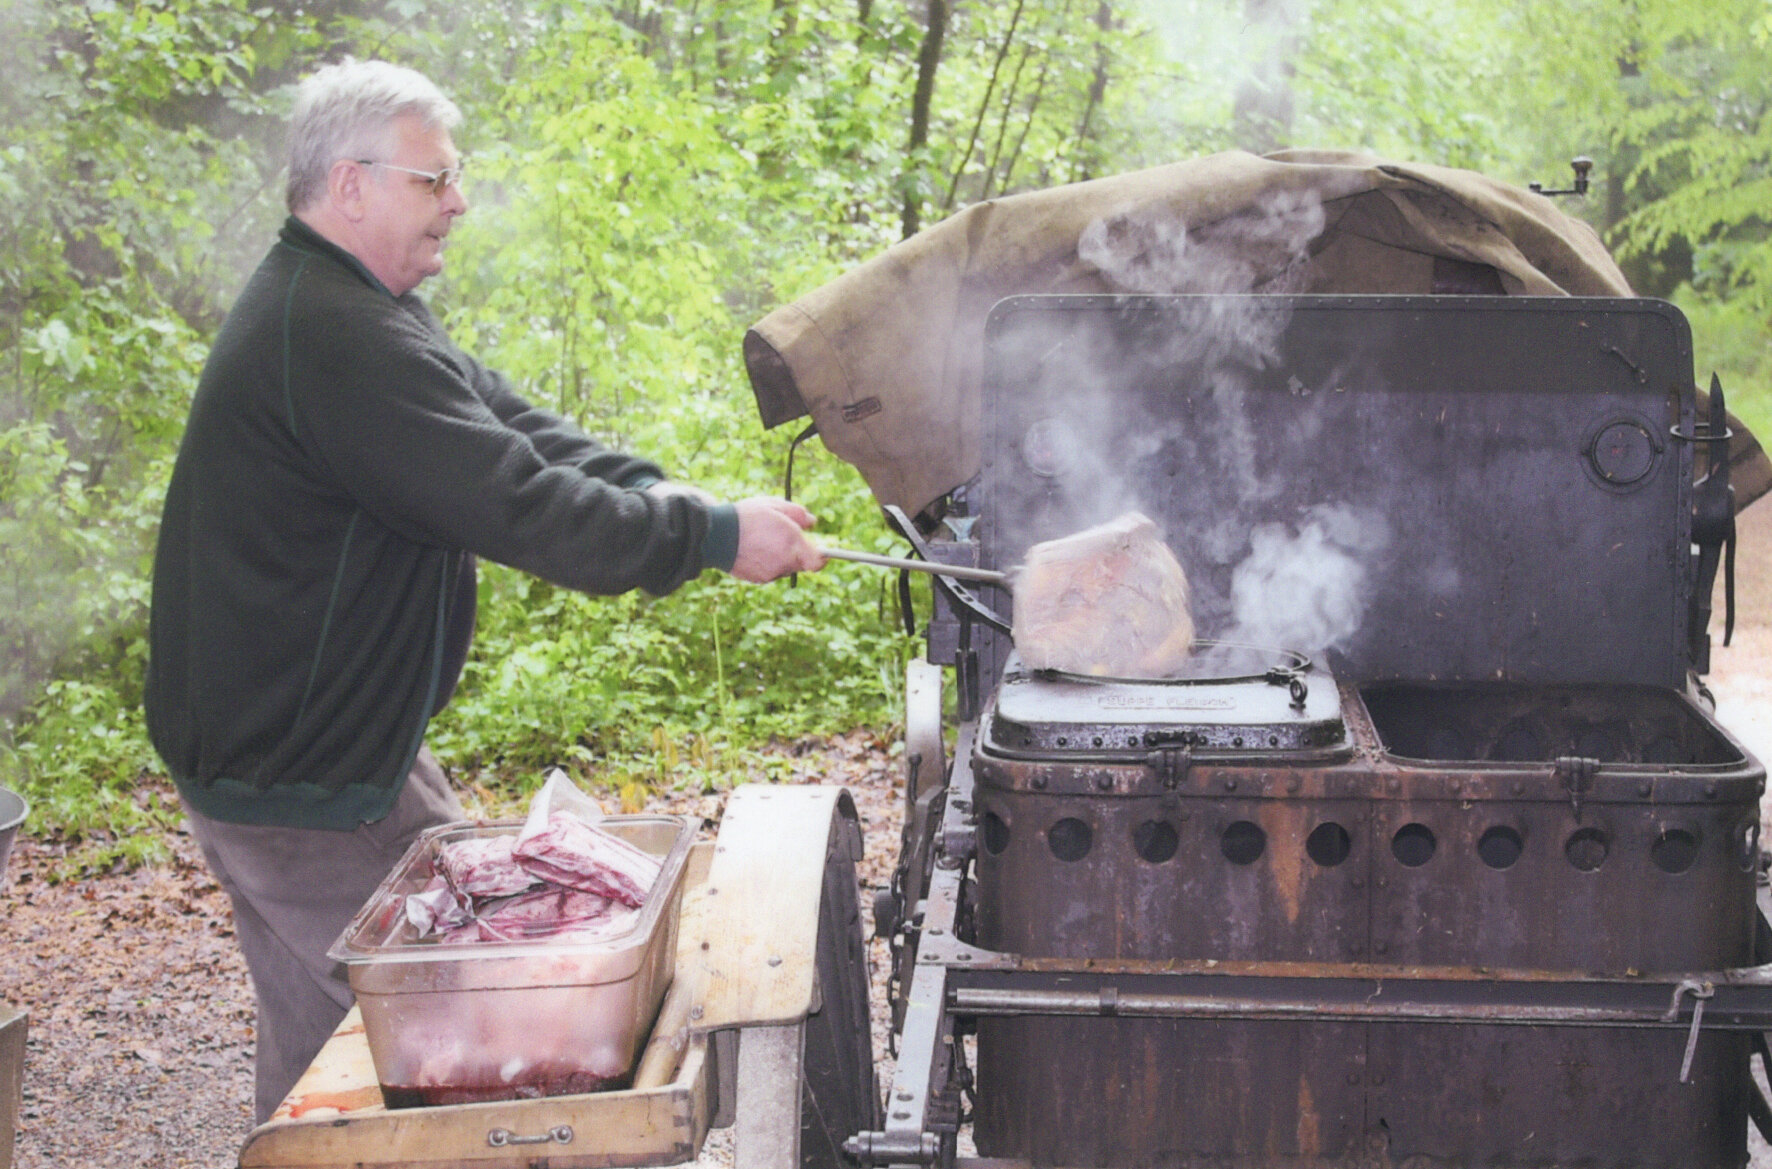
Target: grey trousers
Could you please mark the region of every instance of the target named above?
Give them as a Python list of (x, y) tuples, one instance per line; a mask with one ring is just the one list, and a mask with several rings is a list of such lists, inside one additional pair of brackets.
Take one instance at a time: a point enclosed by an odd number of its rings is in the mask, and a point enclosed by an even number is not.
[(447, 779), (428, 749), (421, 749), (394, 807), (386, 817), (348, 832), (232, 824), (209, 819), (186, 806), (187, 815), (211, 871), (232, 902), (237, 938), (251, 974), (257, 1006), (255, 1088), (256, 1121), (268, 1119), (315, 1057), (354, 1001), (343, 967), (326, 958), (326, 952), (422, 830), (466, 817)]

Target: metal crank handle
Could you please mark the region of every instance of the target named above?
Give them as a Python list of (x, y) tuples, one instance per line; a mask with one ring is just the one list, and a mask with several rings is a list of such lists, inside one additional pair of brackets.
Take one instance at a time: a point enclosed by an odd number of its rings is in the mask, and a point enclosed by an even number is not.
[(923, 560), (888, 556), (837, 548), (821, 547), (820, 552), (828, 558), (891, 568), (906, 569), (956, 579), (1009, 587), (1009, 574), (1000, 571), (942, 564)]

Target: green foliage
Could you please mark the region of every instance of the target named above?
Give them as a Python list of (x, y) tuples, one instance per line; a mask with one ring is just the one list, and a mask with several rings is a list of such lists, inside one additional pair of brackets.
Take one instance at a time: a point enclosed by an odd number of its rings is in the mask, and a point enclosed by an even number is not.
[[(1296, 84), (1305, 97), (1295, 131), (1296, 141), (1331, 147), (1368, 150), (1387, 157), (1418, 158), (1452, 166), (1487, 169), (1507, 153), (1502, 140), (1508, 128), (1497, 120), (1487, 105), (1448, 100), (1448, 95), (1468, 92), (1470, 79), (1493, 75), (1502, 66), (1498, 51), (1503, 42), (1493, 36), (1500, 6), (1465, 5), (1453, 20), (1442, 9), (1396, 0), (1359, 0), (1316, 7), (1300, 55)], [(1374, 35), (1382, 35), (1382, 50), (1375, 51)]]
[[(868, 235), (830, 182), (808, 182), (817, 160), (884, 158), (855, 122), (817, 116), (832, 105), (828, 82), (798, 93), (806, 59), (771, 58), (766, 24), (730, 9), (724, 51), (754, 59), (745, 101), (703, 69), (700, 40), (674, 41), (667, 73), (625, 25), (596, 8), (565, 10), (532, 46), (479, 132), (490, 144), (474, 150), (474, 219), (441, 292), (454, 334), (545, 402), (615, 445), (655, 453), (672, 473), (731, 498), (772, 490), (776, 468), (763, 458), (733, 339), (774, 298), (773, 286), (817, 281), (835, 273), (853, 232)], [(585, 598), (494, 567), (485, 572), (475, 653), (455, 699), (433, 728), (432, 747), (452, 764), (532, 771), (548, 764), (592, 761), (631, 775), (684, 774), (643, 762), (684, 741), (714, 742), (722, 752), (777, 737), (840, 729), (884, 717), (878, 662), (899, 659), (901, 638), (875, 602), (880, 581), (831, 573), (761, 590), (711, 575), (667, 598)], [(851, 474), (815, 485), (808, 502), (840, 540), (879, 529)], [(834, 69), (853, 76), (854, 53), (833, 48)]]
[(157, 766), (142, 726), (139, 686), (129, 680), (139, 674), (140, 661), (111, 661), (91, 669), (87, 680), (52, 680), (34, 707), (30, 733), (11, 743), (0, 741), (0, 768), (29, 804), (31, 827), (57, 829), (85, 840), (76, 865), (98, 869), (118, 860), (128, 864), (165, 858), (161, 834), (183, 815), (176, 798), (164, 784), (144, 785), (141, 777)]
[(1618, 222), (1614, 236), (1627, 257), (1664, 251), (1677, 244), (1694, 253), (1690, 279), (1699, 292), (1747, 300), (1763, 314), (1772, 307), (1772, 240), (1768, 240), (1768, 198), (1772, 196), (1772, 81), (1765, 68), (1767, 50), (1772, 44), (1772, 14), (1760, 0), (1723, 0), (1700, 13), (1681, 5), (1653, 6), (1656, 21), (1644, 31), (1631, 103), (1615, 134), (1635, 161), (1625, 183), (1640, 194), (1639, 204)]
[(1739, 298), (1722, 298), (1683, 287), (1672, 298), (1687, 317), (1693, 331), (1697, 381), (1701, 389), (1708, 386), (1712, 371), (1720, 377), (1728, 408), (1764, 441), (1772, 432), (1772, 349), (1767, 345), (1765, 313), (1749, 301)]
[(784, 584), (752, 589), (725, 578), (692, 584), (664, 601), (629, 596), (599, 602), (502, 570), (492, 570), (483, 587), (483, 613), (494, 619), (479, 630), (479, 649), (450, 708), (435, 722), (430, 742), (439, 755), (464, 766), (534, 768), (607, 758), (630, 761), (657, 750), (658, 739), (674, 742), (700, 736), (729, 748), (889, 722), (894, 695), (881, 686), (882, 662), (896, 679), (906, 646), (879, 607), (879, 581), (827, 573)]
[(0, 150), (0, 349), (11, 357), (0, 370), (0, 524), (6, 549), (0, 588), (0, 722), (14, 718), (42, 678), (59, 664), (80, 660), (77, 648), (139, 628), (145, 595), (141, 564), (155, 522), (164, 471), (205, 346), (200, 330), (215, 318), (219, 282), (210, 248), (218, 236), (212, 203), (252, 182), (252, 168), (177, 111), (218, 103), (256, 104), (240, 84), (252, 61), (251, 35), (266, 19), (243, 4), (180, 0), (155, 4), (14, 4), (0, 18), (0, 52), (7, 54), (6, 146)]

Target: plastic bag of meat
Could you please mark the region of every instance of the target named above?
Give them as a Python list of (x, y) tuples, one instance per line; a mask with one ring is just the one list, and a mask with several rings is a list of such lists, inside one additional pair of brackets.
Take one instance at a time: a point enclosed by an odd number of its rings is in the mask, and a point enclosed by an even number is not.
[(1013, 582), (1015, 643), (1023, 662), (1030, 668), (1117, 677), (1162, 677), (1180, 671), (1190, 652), (1194, 635), (1187, 577), (1149, 518), (1130, 511), (1109, 522), (1031, 547)]
[(581, 940), (596, 935), (619, 933), (629, 928), (635, 911), (598, 894), (568, 888), (546, 887), (483, 907), (476, 916), (482, 940), (518, 941), (570, 935)]
[(579, 789), (562, 769), (556, 767), (549, 771), (543, 785), (532, 799), (524, 824), (516, 837), (519, 843), (544, 830), (550, 817), (557, 812), (567, 812), (587, 823), (596, 824), (605, 816), (604, 810), (596, 800)]
[(489, 836), (456, 841), (443, 846), (437, 854), (436, 867), (456, 893), (464, 898), (482, 899), (515, 895), (539, 885), (539, 879), (519, 865), (512, 857), (513, 839), (507, 836)]
[(628, 906), (639, 908), (660, 873), (661, 860), (563, 810), (548, 815), (545, 826), (532, 834), (527, 824), (513, 849), (513, 858), (530, 873), (552, 883), (604, 896)]
[(421, 892), (408, 895), (404, 903), (405, 914), (417, 937), (422, 938), (454, 929), (471, 921), (473, 916), (471, 906), (453, 890), (444, 876), (438, 872)]

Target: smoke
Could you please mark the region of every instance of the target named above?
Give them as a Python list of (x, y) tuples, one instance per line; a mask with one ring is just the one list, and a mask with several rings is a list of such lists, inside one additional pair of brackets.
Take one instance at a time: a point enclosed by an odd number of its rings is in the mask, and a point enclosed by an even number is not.
[(1047, 341), (1035, 378), (1050, 394), (1022, 442), (1026, 463), (1059, 484), (1066, 514), (1050, 503), (1027, 518), (1043, 530), (1026, 533), (1021, 546), (1139, 510), (1155, 519), (1195, 585), (1195, 617), (1204, 637), (1315, 653), (1343, 645), (1358, 632), (1394, 545), (1389, 522), (1370, 506), (1340, 495), (1351, 489), (1346, 476), (1324, 476), (1318, 499), (1300, 477), (1301, 461), (1347, 457), (1332, 444), (1354, 408), (1337, 375), (1314, 387), (1280, 366), (1290, 314), (1286, 301), (1249, 293), (1293, 293), (1307, 289), (1310, 246), (1325, 229), (1325, 211), (1313, 193), (1283, 192), (1211, 223), (1192, 227), (1170, 207), (1148, 206), (1118, 210), (1093, 221), (1078, 238), (1078, 254), (1114, 292), (1205, 295), (1139, 307), (1160, 317), (1137, 326), (1132, 343), (1118, 329), (1080, 330)]
[[(1252, 292), (1295, 292), (1303, 288), (1310, 243), (1322, 233), (1326, 215), (1314, 192), (1281, 192), (1215, 222), (1192, 229), (1172, 205), (1156, 204), (1119, 209), (1092, 221), (1080, 234), (1076, 251), (1111, 292), (1151, 294), (1214, 294), (1215, 299), (1174, 302), (1165, 328), (1145, 332), (1130, 368), (1128, 355), (1116, 339), (1098, 340), (1089, 348), (1057, 344), (1044, 363), (1067, 386), (1062, 415), (1053, 425), (1064, 437), (1072, 481), (1092, 483), (1091, 523), (1144, 504), (1145, 481), (1127, 476), (1164, 448), (1205, 439), (1219, 447), (1214, 460), (1227, 467), (1242, 495), (1265, 496), (1244, 400), (1251, 376), (1274, 364), (1289, 315), (1272, 301), (1236, 298)], [(1177, 368), (1197, 370), (1204, 381), (1206, 413), (1185, 418), (1161, 411), (1128, 420), (1125, 383)]]
[(1136, 0), (1137, 18), (1156, 34), (1153, 40), (1163, 61), (1164, 85), (1148, 87), (1140, 97), (1142, 118), (1168, 128), (1167, 144), (1181, 141), (1202, 150), (1222, 147), (1227, 124), (1235, 146), (1259, 153), (1295, 143), (1294, 125), (1299, 101), (1293, 90), (1298, 61), (1317, 4), (1313, 0)]
[(1325, 504), (1308, 509), (1297, 526), (1279, 522), (1258, 525), (1249, 531), (1250, 552), (1232, 573), (1231, 596), (1234, 618), (1226, 640), (1316, 652), (1341, 646), (1360, 629), (1373, 592), (1370, 581), (1371, 566), (1390, 549), (1391, 533), (1384, 518), (1344, 504)]
[(1309, 243), (1323, 233), (1326, 217), (1319, 197), (1312, 191), (1277, 191), (1249, 209), (1191, 230), (1168, 206), (1144, 206), (1111, 213), (1090, 223), (1079, 236), (1078, 256), (1094, 266), (1112, 291), (1153, 293), (1205, 293), (1292, 292), (1301, 290)]

